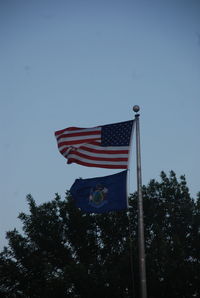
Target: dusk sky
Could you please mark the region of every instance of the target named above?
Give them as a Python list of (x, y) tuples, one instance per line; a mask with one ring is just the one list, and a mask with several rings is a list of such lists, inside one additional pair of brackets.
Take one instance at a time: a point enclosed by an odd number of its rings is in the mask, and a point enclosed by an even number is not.
[[(199, 176), (200, 162), (199, 156), (200, 148), (200, 6), (199, 0), (77, 0), (0, 0), (0, 6), (0, 182), (0, 250), (6, 244), (5, 233), (15, 227), (21, 231), (21, 222), (17, 217), (20, 212), (28, 212), (26, 195), (30, 193), (38, 204), (52, 200), (57, 192), (64, 199), (66, 190), (70, 188), (76, 178), (89, 178), (114, 174), (121, 170), (113, 170), (83, 167), (75, 164), (67, 165), (65, 159), (58, 151), (54, 132), (69, 126), (90, 127), (134, 119), (132, 108), (136, 104), (140, 106), (140, 123), (143, 184), (147, 184), (153, 178), (160, 180), (160, 173), (163, 169), (168, 175), (170, 170), (174, 170), (178, 177), (184, 173), (193, 199), (200, 190)], [(130, 171), (130, 192), (136, 191), (136, 160), (134, 135)]]

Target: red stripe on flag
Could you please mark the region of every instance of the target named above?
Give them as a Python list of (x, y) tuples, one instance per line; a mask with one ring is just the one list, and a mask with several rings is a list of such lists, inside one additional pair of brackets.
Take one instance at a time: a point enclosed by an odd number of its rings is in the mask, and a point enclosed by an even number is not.
[(77, 132), (66, 134), (62, 134), (57, 137), (57, 141), (58, 140), (62, 138), (67, 138), (81, 136), (88, 136), (95, 135), (99, 135), (99, 138), (94, 138), (96, 139), (100, 139), (101, 135), (101, 133), (98, 129), (97, 131), (83, 132), (85, 131), (81, 132)]
[(78, 144), (87, 143), (85, 142), (90, 143), (95, 140), (93, 139), (95, 138), (90, 138), (92, 139), (75, 140), (70, 141), (66, 141), (58, 143), (58, 148), (64, 146), (70, 146)]
[(97, 156), (92, 156), (81, 153), (77, 150), (78, 151), (73, 150), (75, 151), (70, 151), (70, 153), (68, 157), (70, 160), (70, 156), (71, 154), (76, 155), (83, 158), (91, 160), (102, 161), (106, 161), (104, 162), (108, 161), (113, 162), (111, 161), (116, 162), (114, 161), (119, 162), (127, 162), (128, 160), (128, 158), (122, 157), (123, 158), (118, 157), (114, 158), (115, 157), (110, 158), (112, 157), (101, 157), (100, 154), (97, 158)]
[[(80, 146), (82, 147), (79, 147), (79, 149), (84, 149), (82, 150), (87, 151), (92, 153), (107, 154), (128, 154), (129, 152), (129, 150), (111, 150), (105, 149), (108, 147), (103, 147), (99, 146), (99, 148), (106, 148), (104, 149), (95, 149), (88, 147), (84, 146)], [(94, 142), (90, 143), (93, 144), (93, 143)]]
[(89, 167), (107, 168), (116, 169), (126, 169), (129, 167), (126, 165), (112, 165), (100, 164), (96, 165), (98, 164), (89, 163), (74, 159), (75, 158), (70, 158), (72, 159), (68, 159), (67, 164), (75, 163)]
[(55, 132), (55, 136), (57, 136), (65, 132), (70, 131), (81, 130), (85, 130), (85, 128), (72, 127), (68, 127), (68, 128), (63, 129)]

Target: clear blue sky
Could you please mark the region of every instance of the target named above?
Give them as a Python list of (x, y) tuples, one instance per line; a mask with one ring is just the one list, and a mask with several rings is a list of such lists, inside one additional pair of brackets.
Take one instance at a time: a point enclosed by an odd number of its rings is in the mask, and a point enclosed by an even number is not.
[[(6, 244), (5, 232), (15, 227), (20, 230), (21, 224), (17, 217), (20, 211), (28, 212), (26, 196), (30, 192), (38, 204), (51, 200), (57, 191), (63, 199), (66, 191), (78, 177), (85, 178), (112, 174), (117, 171), (83, 167), (74, 164), (66, 166), (66, 161), (58, 152), (54, 135), (54, 131), (70, 126), (91, 127), (98, 125), (130, 120), (134, 117), (131, 106), (138, 104), (141, 108), (141, 135), (143, 182), (146, 185), (152, 177), (159, 180), (161, 169), (168, 173), (172, 168), (178, 175), (185, 174), (193, 198), (200, 189), (199, 176), (200, 124), (200, 2), (196, 0), (137, 0), (67, 0), (63, 1), (37, 0), (33, 1), (21, 0), (0, 0), (0, 7), (0, 181), (0, 249)], [(131, 164), (131, 179), (130, 192), (136, 190), (135, 166), (135, 151), (133, 146)]]

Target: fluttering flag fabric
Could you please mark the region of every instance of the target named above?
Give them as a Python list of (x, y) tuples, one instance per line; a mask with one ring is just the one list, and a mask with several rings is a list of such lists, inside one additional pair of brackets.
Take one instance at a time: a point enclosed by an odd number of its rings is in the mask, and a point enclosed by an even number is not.
[(94, 178), (84, 179), (76, 179), (70, 190), (71, 195), (75, 201), (76, 206), (86, 213), (106, 213), (112, 211), (117, 211), (121, 210), (126, 209), (128, 205), (127, 202), (127, 170), (126, 170), (119, 173), (107, 176)]
[(66, 158), (68, 164), (75, 163), (85, 166), (92, 167), (104, 168), (121, 169), (128, 169), (129, 154), (130, 150), (131, 140), (133, 128), (134, 120), (128, 121), (89, 128), (71, 127), (66, 128), (55, 132), (55, 135), (60, 153)]

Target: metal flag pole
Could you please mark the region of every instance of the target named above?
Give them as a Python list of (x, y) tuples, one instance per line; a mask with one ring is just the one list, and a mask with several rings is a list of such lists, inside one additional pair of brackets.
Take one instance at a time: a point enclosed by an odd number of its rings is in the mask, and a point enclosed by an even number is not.
[(137, 182), (138, 204), (138, 243), (139, 259), (139, 263), (140, 293), (140, 297), (143, 298), (147, 298), (146, 276), (145, 254), (144, 232), (143, 213), (143, 209), (142, 188), (142, 184), (141, 163), (141, 158), (140, 141), (140, 137), (139, 116), (140, 116), (138, 113), (140, 109), (141, 108), (137, 105), (133, 106), (133, 110), (136, 114), (135, 113), (136, 133), (136, 145), (137, 167)]

